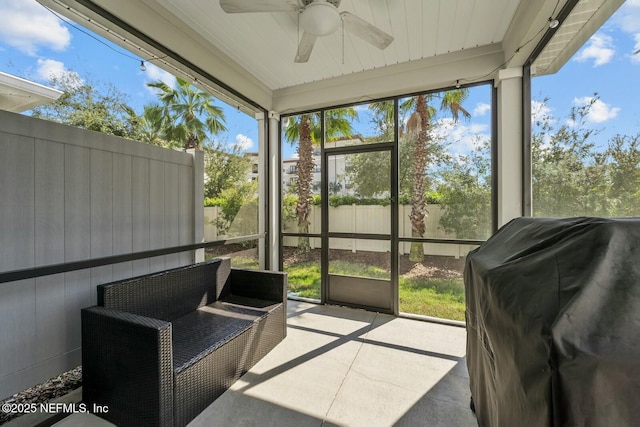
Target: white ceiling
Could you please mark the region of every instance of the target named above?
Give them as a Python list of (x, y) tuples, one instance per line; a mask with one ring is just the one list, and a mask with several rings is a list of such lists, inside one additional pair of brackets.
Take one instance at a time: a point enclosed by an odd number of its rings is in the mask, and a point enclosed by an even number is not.
[(516, 0), (458, 0), (436, 1), (410, 0), (343, 0), (338, 10), (351, 12), (393, 36), (395, 41), (385, 50), (380, 50), (345, 31), (343, 53), (341, 28), (330, 36), (319, 38), (308, 63), (302, 64), (294, 63), (299, 35), (296, 12), (260, 13), (242, 13), (228, 14), (222, 11), (217, 0), (191, 0), (186, 8), (182, 0), (158, 0), (158, 3), (217, 46), (227, 55), (247, 70), (272, 90), (284, 88), (401, 63), (405, 63), (448, 53), (501, 42), (518, 5)]
[[(43, 4), (111, 39), (145, 59), (175, 74), (194, 79), (230, 104), (235, 104), (247, 111), (256, 111), (256, 106), (281, 113), (301, 111), (319, 107), (432, 89), (492, 79), (500, 68), (521, 66), (548, 29), (548, 18), (558, 14), (567, 0), (342, 0), (338, 10), (350, 12), (395, 37), (390, 46), (382, 51), (345, 32), (343, 41), (341, 28), (328, 37), (319, 38), (307, 64), (294, 63), (300, 33), (297, 12), (247, 13), (225, 13), (217, 0), (38, 0)], [(564, 55), (563, 64), (580, 46), (574, 40), (586, 40), (623, 0), (581, 0), (578, 4), (592, 4), (583, 10), (583, 20), (574, 28), (573, 44), (565, 41), (557, 45), (559, 50), (549, 53), (547, 62)]]

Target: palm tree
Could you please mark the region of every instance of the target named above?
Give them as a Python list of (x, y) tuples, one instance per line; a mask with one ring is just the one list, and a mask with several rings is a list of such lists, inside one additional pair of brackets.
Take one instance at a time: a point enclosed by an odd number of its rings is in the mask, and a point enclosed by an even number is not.
[(166, 126), (166, 119), (163, 113), (163, 108), (158, 104), (153, 104), (149, 105), (145, 105), (142, 116), (139, 117), (139, 132), (138, 139), (142, 142), (149, 144), (163, 146), (168, 146), (169, 144), (164, 138), (164, 130)]
[[(322, 139), (321, 130), (321, 118), (320, 113), (308, 113), (290, 118), (284, 132), (285, 139), (292, 144), (298, 143), (297, 184), (298, 198), (296, 206), (296, 214), (299, 233), (308, 233), (310, 224), (309, 217), (311, 210), (311, 196), (313, 172), (315, 168), (313, 156), (314, 147), (318, 145)], [(341, 108), (325, 112), (325, 134), (328, 142), (340, 136), (348, 137), (352, 134), (351, 119), (357, 118), (357, 112), (352, 108)], [(298, 239), (298, 250), (302, 252), (310, 252), (309, 238), (301, 235)]]
[[(215, 99), (212, 95), (198, 89), (182, 79), (176, 77), (177, 85), (175, 89), (161, 81), (149, 83), (147, 85), (158, 90), (158, 97), (161, 105), (150, 108), (156, 111), (148, 113), (163, 120), (165, 139), (171, 142), (182, 142), (185, 149), (194, 148), (199, 148), (201, 143), (207, 139), (209, 134), (216, 134), (226, 130), (224, 113), (221, 108), (214, 105)], [(161, 112), (159, 116), (157, 111)]]
[[(424, 237), (426, 230), (425, 219), (427, 215), (426, 202), (427, 179), (426, 170), (429, 159), (429, 145), (432, 140), (431, 132), (432, 120), (438, 111), (431, 104), (435, 99), (440, 98), (440, 110), (450, 112), (455, 122), (457, 122), (461, 113), (466, 118), (470, 118), (470, 113), (461, 106), (468, 95), (468, 89), (456, 89), (442, 93), (422, 94), (410, 99), (414, 110), (406, 124), (407, 132), (413, 143), (412, 167), (413, 171), (412, 206), (410, 217), (412, 231), (411, 238)], [(416, 262), (422, 262), (424, 258), (424, 247), (422, 242), (412, 242), (410, 252), (410, 260)]]

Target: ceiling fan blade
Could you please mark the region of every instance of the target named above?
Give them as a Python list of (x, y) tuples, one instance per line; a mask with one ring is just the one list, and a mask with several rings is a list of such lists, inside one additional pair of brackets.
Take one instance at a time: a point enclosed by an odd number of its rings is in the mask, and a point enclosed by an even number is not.
[(348, 12), (341, 12), (340, 14), (343, 20), (345, 29), (346, 30), (358, 37), (382, 50), (389, 46), (394, 39), (392, 36), (360, 18)]
[(299, 4), (297, 0), (220, 0), (219, 3), (223, 10), (228, 13), (240, 13), (263, 12), (284, 12), (295, 11), (299, 9)]
[(304, 32), (298, 46), (298, 51), (294, 63), (304, 63), (308, 62), (310, 56), (314, 46), (317, 37), (309, 33)]

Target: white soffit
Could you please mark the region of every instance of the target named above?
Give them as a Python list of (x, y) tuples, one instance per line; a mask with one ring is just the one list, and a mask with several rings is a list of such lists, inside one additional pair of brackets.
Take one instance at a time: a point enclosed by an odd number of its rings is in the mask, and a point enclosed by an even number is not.
[(56, 101), (64, 92), (15, 76), (0, 72), (0, 110), (4, 110), (18, 113), (23, 112), (47, 103)]
[(532, 69), (532, 73), (538, 76), (556, 73), (584, 44), (624, 2), (624, 0), (580, 0), (569, 15), (560, 25), (549, 42), (535, 60)]

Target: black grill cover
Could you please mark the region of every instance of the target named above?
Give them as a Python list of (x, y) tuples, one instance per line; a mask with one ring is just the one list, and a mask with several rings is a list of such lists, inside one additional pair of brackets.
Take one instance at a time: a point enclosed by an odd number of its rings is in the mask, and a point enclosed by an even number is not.
[(640, 426), (640, 219), (569, 218), (565, 219), (519, 218), (511, 221), (467, 257), (464, 276), (466, 294), (467, 356), (471, 392), (479, 426)]

